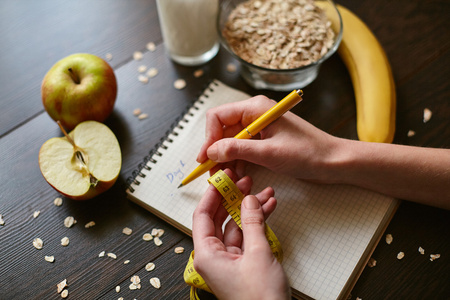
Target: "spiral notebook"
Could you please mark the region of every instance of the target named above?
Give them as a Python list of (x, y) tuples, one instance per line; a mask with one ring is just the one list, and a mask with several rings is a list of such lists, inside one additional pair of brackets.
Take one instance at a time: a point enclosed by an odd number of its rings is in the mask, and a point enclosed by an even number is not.
[[(277, 208), (267, 221), (277, 236), (283, 248), (284, 254), (283, 266), (289, 278), (294, 296), (300, 299), (346, 299), (398, 206), (398, 200), (376, 193), (356, 187), (343, 185), (321, 185), (308, 183), (288, 177), (277, 175), (266, 169), (256, 166), (251, 166), (249, 172), (254, 181), (253, 192), (257, 192), (270, 185), (274, 188), (278, 204)], [(225, 103), (248, 99), (248, 95), (215, 80), (207, 88), (185, 115), (180, 120), (161, 144), (156, 146), (144, 167), (138, 171), (127, 191), (129, 199), (142, 206), (154, 214), (191, 236), (192, 214), (208, 185), (206, 174), (185, 186), (177, 188), (184, 177), (198, 165), (195, 161), (198, 152), (204, 140), (205, 114), (208, 109)]]

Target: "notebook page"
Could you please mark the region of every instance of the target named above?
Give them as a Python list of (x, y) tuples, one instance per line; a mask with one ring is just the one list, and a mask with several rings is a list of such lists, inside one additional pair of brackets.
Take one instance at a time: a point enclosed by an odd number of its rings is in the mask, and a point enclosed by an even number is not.
[(177, 227), (181, 225), (184, 232), (190, 234), (192, 226), (192, 213), (208, 185), (209, 172), (203, 175), (182, 188), (177, 188), (184, 177), (198, 166), (196, 159), (199, 150), (204, 141), (204, 135), (206, 123), (205, 114), (208, 109), (229, 102), (233, 102), (250, 98), (247, 94), (230, 88), (219, 81), (213, 81), (201, 96), (194, 106), (189, 111), (192, 115), (187, 114), (184, 119), (189, 122), (181, 121), (182, 129), (177, 126), (158, 150), (161, 156), (156, 155), (153, 157), (156, 163), (149, 162), (148, 165), (152, 170), (142, 169), (141, 173), (146, 176), (144, 178), (138, 177), (139, 185), (131, 184), (134, 192), (129, 194), (130, 199), (142, 205), (160, 217)]
[[(289, 278), (291, 286), (302, 294), (315, 299), (337, 299), (363, 256), (376, 231), (382, 226), (385, 218), (395, 200), (363, 189), (340, 185), (318, 185), (304, 182), (285, 176), (281, 176), (261, 167), (253, 166), (248, 170), (254, 181), (252, 193), (256, 193), (270, 185), (274, 188), (278, 204), (277, 208), (267, 222), (280, 241), (284, 252), (283, 266)], [(138, 177), (139, 185), (131, 184), (135, 192), (129, 193), (130, 199), (143, 206), (158, 216), (190, 235), (192, 226), (192, 214), (208, 185), (209, 173), (203, 175), (180, 189), (176, 187), (198, 164), (194, 161), (204, 140), (205, 114), (209, 108), (228, 102), (235, 102), (250, 97), (217, 81), (211, 84), (212, 90), (208, 89), (199, 99), (205, 103), (196, 105), (199, 109), (191, 108), (192, 116), (185, 116), (188, 122), (180, 121), (182, 129), (176, 128), (158, 151), (161, 155), (152, 156), (157, 161), (147, 163), (151, 170), (141, 170), (145, 178)]]

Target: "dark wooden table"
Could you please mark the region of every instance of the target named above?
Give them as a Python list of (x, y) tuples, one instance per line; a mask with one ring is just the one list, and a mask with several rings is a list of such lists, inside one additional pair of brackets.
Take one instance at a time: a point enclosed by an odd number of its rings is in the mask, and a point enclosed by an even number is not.
[[(173, 64), (165, 54), (154, 0), (130, 1), (0, 1), (0, 96), (1, 106), (0, 129), (0, 213), (6, 223), (0, 227), (0, 299), (59, 299), (55, 285), (64, 279), (68, 280), (69, 299), (188, 299), (189, 289), (181, 277), (189, 254), (193, 247), (191, 239), (145, 210), (126, 199), (125, 183), (148, 152), (165, 134), (170, 125), (213, 77), (253, 95), (261, 93), (279, 100), (285, 93), (252, 90), (237, 73), (226, 72), (226, 65), (234, 60), (222, 50), (211, 62), (201, 67), (205, 72), (203, 77), (195, 78), (192, 73), (196, 69)], [(48, 139), (62, 134), (43, 109), (40, 94), (40, 84), (47, 70), (59, 59), (76, 52), (87, 52), (103, 57), (109, 52), (114, 56), (110, 62), (116, 73), (119, 89), (115, 110), (106, 123), (117, 135), (122, 149), (123, 165), (119, 180), (111, 190), (91, 201), (79, 202), (66, 199), (61, 207), (56, 207), (52, 201), (60, 195), (47, 184), (39, 170), (38, 153), (41, 145)], [(384, 47), (390, 60), (397, 86), (397, 128), (394, 142), (399, 144), (449, 148), (450, 141), (450, 1), (372, 1), (339, 1), (359, 15), (375, 33)], [(380, 243), (372, 256), (377, 260), (377, 267), (365, 269), (352, 292), (352, 299), (450, 299), (450, 211), (403, 202), (386, 231), (394, 236), (394, 244)], [(305, 100), (296, 113), (325, 131), (341, 137), (356, 139), (354, 95), (349, 76), (339, 57), (335, 55), (322, 66), (318, 79), (305, 89)], [(153, 228), (165, 228), (162, 247), (144, 242), (141, 236)], [(139, 65), (159, 68), (159, 74), (145, 85), (137, 80)], [(128, 289), (132, 275), (138, 275), (143, 282), (141, 290)], [(188, 86), (182, 90), (175, 90), (172, 85), (177, 78), (184, 78)], [(149, 277), (158, 276), (163, 284), (158, 291), (149, 284)], [(64, 227), (63, 221), (68, 216), (74, 216), (78, 223), (71, 229)], [(429, 108), (434, 114), (428, 123), (422, 123), (423, 108)], [(150, 116), (144, 120), (138, 120), (132, 113), (137, 107)], [(33, 239), (38, 237), (44, 241), (44, 248), (38, 251), (32, 246)], [(117, 259), (97, 257), (101, 251), (116, 253)], [(145, 57), (140, 61), (133, 60), (133, 51), (142, 51)], [(157, 268), (150, 273), (143, 268), (149, 262), (154, 262)], [(430, 253), (441, 253), (441, 258), (432, 262), (428, 258)], [(124, 226), (134, 229), (131, 237), (121, 233)], [(69, 246), (63, 248), (59, 242), (66, 235), (70, 240)], [(157, 44), (155, 52), (146, 51), (148, 41)], [(182, 246), (187, 250), (181, 255), (173, 252), (175, 246)], [(55, 255), (55, 263), (45, 262), (44, 255)], [(88, 230), (83, 225), (93, 220), (97, 224)], [(407, 255), (400, 261), (395, 257), (400, 250)], [(426, 256), (419, 255), (418, 246), (425, 248)], [(417, 133), (412, 137), (406, 136), (409, 129)], [(33, 218), (34, 211), (40, 211), (40, 216)], [(119, 284), (121, 288), (120, 294), (114, 290)]]

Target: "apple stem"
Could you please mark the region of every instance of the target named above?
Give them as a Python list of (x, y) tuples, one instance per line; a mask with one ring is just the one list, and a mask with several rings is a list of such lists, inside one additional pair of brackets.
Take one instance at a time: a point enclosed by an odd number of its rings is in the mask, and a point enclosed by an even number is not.
[(68, 140), (73, 146), (74, 147), (78, 147), (75, 144), (73, 140), (67, 133), (60, 122), (61, 121), (57, 121), (57, 123), (63, 133)]
[(77, 75), (73, 70), (74, 69), (70, 68), (68, 70), (70, 75), (72, 79), (76, 84), (80, 84), (80, 79)]

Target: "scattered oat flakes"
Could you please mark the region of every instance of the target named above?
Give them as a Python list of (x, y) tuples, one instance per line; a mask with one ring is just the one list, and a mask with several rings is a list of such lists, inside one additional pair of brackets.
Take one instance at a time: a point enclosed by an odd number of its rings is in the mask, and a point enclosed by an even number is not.
[(393, 236), (391, 234), (387, 234), (386, 237), (386, 242), (387, 244), (391, 244), (393, 240)]
[(116, 287), (115, 289), (118, 294), (120, 291), (120, 286), (116, 286)]
[(131, 260), (126, 260), (125, 259), (124, 264), (128, 264), (130, 261)]
[(186, 87), (186, 81), (183, 79), (177, 79), (174, 83), (174, 87), (179, 90), (180, 90)]
[(397, 259), (399, 260), (403, 259), (405, 255), (404, 252), (399, 252), (397, 255)]
[(184, 252), (184, 248), (182, 247), (176, 247), (174, 250), (175, 253), (180, 254)]
[(236, 72), (237, 68), (235, 64), (229, 63), (228, 65), (227, 63), (226, 69), (229, 73), (233, 73)]
[(155, 228), (153, 229), (152, 230), (151, 235), (154, 237), (161, 237), (164, 233), (165, 232), (164, 229), (159, 229)]
[(145, 233), (143, 236), (143, 240), (145, 241), (149, 241), (153, 239), (153, 236), (149, 233)]
[(33, 218), (37, 218), (39, 216), (40, 212), (41, 211), (35, 211), (33, 214)]
[(124, 229), (123, 227), (122, 233), (127, 235), (131, 235), (132, 233), (132, 229), (131, 229), (127, 227), (125, 227)]
[(65, 237), (61, 239), (61, 245), (65, 247), (66, 246), (68, 246), (69, 242), (69, 238), (67, 237)]
[(147, 263), (145, 267), (146, 271), (151, 271), (155, 269), (155, 264), (151, 262), (149, 263)]
[(151, 78), (155, 77), (158, 73), (158, 69), (154, 68), (150, 68), (147, 72), (146, 75), (150, 78)]
[(156, 46), (153, 42), (149, 42), (150, 43), (147, 43), (146, 47), (149, 51), (153, 52), (154, 50), (155, 52)]
[(370, 258), (367, 265), (371, 268), (376, 266), (377, 261), (373, 258)]
[(433, 261), (439, 258), (440, 258), (440, 254), (430, 254), (430, 261)]
[(430, 110), (427, 108), (425, 108), (423, 112), (423, 123), (427, 123), (431, 118), (432, 117), (432, 113), (431, 110)]
[(94, 221), (91, 221), (85, 224), (85, 228), (90, 228), (96, 225)]
[(155, 277), (151, 278), (150, 281), (151, 285), (157, 289), (158, 289), (162, 286), (161, 285), (159, 278)]
[(69, 216), (65, 218), (64, 223), (65, 227), (69, 228), (73, 226), (73, 225), (77, 223), (77, 221), (71, 216)]
[(158, 245), (158, 247), (162, 245), (163, 243), (159, 237), (154, 237), (154, 242), (157, 247)]
[(105, 251), (103, 251), (99, 253), (98, 257), (104, 257), (105, 255)]
[(0, 214), (0, 225), (4, 225), (5, 223), (3, 217), (4, 216)]
[(113, 253), (107, 253), (107, 256), (113, 259), (116, 259), (118, 257)]
[(107, 61), (111, 61), (113, 57), (114, 56), (110, 53), (106, 53), (105, 57)]
[(138, 51), (135, 51), (133, 54), (133, 59), (136, 60), (140, 60), (144, 57), (143, 56), (142, 52)]
[(64, 280), (57, 284), (57, 292), (60, 293), (61, 293), (61, 290), (62, 292), (64, 288), (68, 286), (67, 283), (67, 279), (64, 279)]
[(53, 263), (55, 259), (54, 260), (54, 256), (45, 256), (44, 259), (48, 262), (49, 262)]
[(136, 275), (135, 275), (133, 276), (132, 276), (130, 280), (133, 284), (138, 285), (141, 281), (140, 282), (140, 277)]
[(411, 137), (415, 135), (415, 131), (411, 130), (409, 130), (407, 134), (408, 137)]
[(63, 290), (61, 293), (61, 297), (63, 298), (67, 298), (69, 293), (67, 289)]
[(39, 238), (35, 238), (33, 241), (33, 246), (37, 249), (39, 250), (42, 249), (43, 245), (43, 241)]
[(140, 65), (138, 68), (138, 72), (141, 73), (143, 73), (147, 71), (147, 66), (144, 65)]
[(202, 76), (204, 73), (205, 72), (201, 69), (196, 69), (198, 70), (194, 71), (193, 76), (194, 74), (194, 77), (198, 78)]
[(144, 113), (143, 113), (139, 115), (138, 118), (139, 120), (143, 120), (147, 118), (148, 118), (148, 114)]
[(139, 74), (138, 79), (140, 82), (145, 84), (148, 83), (148, 77), (144, 75), (140, 75)]
[(140, 108), (137, 108), (133, 110), (133, 115), (137, 116), (141, 114), (142, 112)]
[(54, 205), (57, 206), (62, 206), (63, 202), (62, 198), (58, 197), (54, 199)]
[(425, 251), (422, 247), (419, 247), (418, 250), (420, 254), (424, 255)]

